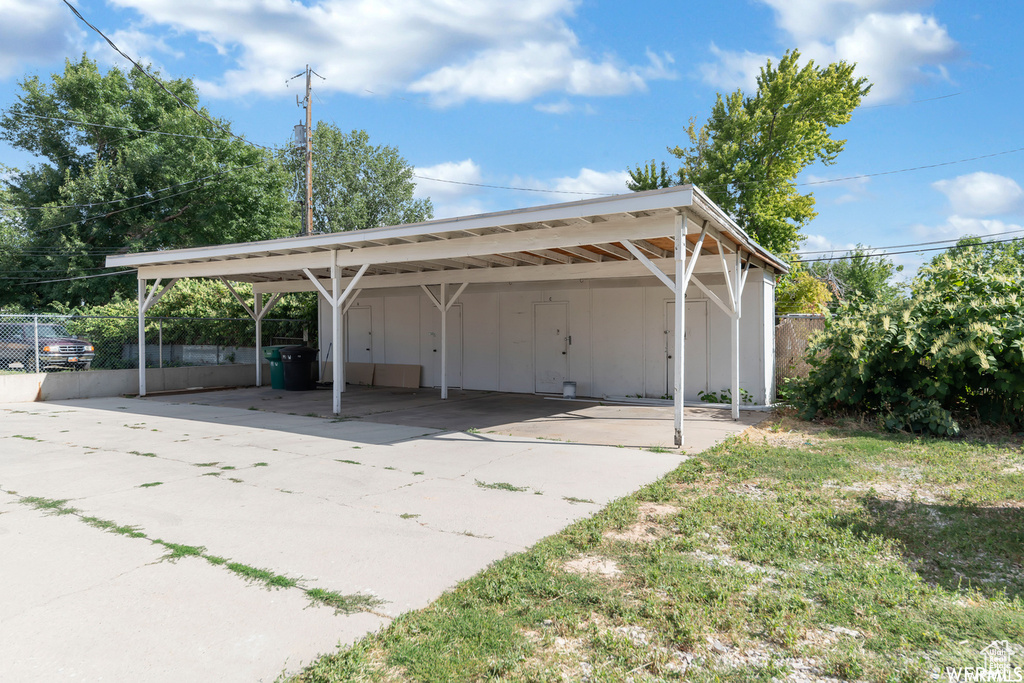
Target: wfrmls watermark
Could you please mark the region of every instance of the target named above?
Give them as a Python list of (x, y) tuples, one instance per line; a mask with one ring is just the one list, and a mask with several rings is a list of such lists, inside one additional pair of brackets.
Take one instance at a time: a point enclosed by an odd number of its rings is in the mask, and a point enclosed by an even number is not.
[(1024, 671), (1016, 663), (1024, 648), (1004, 640), (994, 641), (980, 652), (984, 659), (984, 667), (946, 667), (947, 680), (951, 682), (964, 682), (1019, 683), (1024, 681)]

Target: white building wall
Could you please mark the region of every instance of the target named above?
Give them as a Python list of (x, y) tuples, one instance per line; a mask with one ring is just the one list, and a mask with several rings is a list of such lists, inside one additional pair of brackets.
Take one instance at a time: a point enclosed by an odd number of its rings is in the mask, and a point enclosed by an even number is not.
[[(534, 306), (544, 302), (565, 302), (571, 344), (568, 349), (568, 379), (577, 382), (578, 396), (641, 396), (659, 398), (666, 394), (668, 328), (675, 323), (666, 317), (667, 304), (675, 298), (666, 287), (652, 278), (632, 280), (486, 285), (470, 285), (458, 301), (462, 311), (461, 375), (463, 388), (532, 394), (535, 389)], [(372, 309), (373, 362), (422, 365), (421, 385), (430, 387), (439, 385), (437, 355), (440, 312), (417, 287), (364, 293), (354, 305)], [(740, 384), (761, 404), (771, 389), (773, 355), (773, 279), (753, 269), (745, 287), (742, 304)], [(713, 302), (707, 301), (708, 390), (716, 392), (731, 386), (729, 317)], [(331, 341), (330, 308), (321, 298), (321, 347), (325, 353)], [(710, 288), (724, 301), (728, 297), (726, 287), (705, 276)], [(699, 289), (691, 285), (686, 301), (707, 300)], [(686, 396), (686, 400), (698, 400), (698, 396)]]

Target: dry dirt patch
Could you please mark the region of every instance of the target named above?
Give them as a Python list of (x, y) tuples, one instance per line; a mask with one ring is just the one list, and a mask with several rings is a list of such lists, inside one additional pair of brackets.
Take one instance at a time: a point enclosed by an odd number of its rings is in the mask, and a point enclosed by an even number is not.
[(611, 540), (638, 543), (652, 542), (664, 537), (671, 532), (661, 522), (666, 517), (679, 512), (679, 508), (675, 506), (661, 503), (645, 502), (638, 506), (638, 521), (628, 528), (621, 530), (612, 530), (605, 532), (604, 537)]
[(610, 578), (618, 576), (622, 573), (613, 559), (605, 557), (592, 555), (586, 555), (566, 562), (563, 566), (565, 571), (579, 575), (594, 574)]

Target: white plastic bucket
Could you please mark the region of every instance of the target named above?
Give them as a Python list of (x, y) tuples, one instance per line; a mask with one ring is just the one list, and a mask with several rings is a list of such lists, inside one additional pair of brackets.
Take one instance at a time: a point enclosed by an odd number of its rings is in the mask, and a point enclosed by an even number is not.
[(575, 399), (576, 395), (577, 385), (575, 381), (563, 381), (563, 398), (570, 399)]

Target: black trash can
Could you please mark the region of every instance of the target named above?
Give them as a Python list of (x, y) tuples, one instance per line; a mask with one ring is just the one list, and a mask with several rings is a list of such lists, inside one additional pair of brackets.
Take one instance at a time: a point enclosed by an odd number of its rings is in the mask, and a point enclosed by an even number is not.
[(291, 391), (315, 390), (317, 377), (316, 370), (316, 362), (317, 350), (309, 347), (299, 346), (283, 347), (280, 352), (283, 369), (283, 389)]

